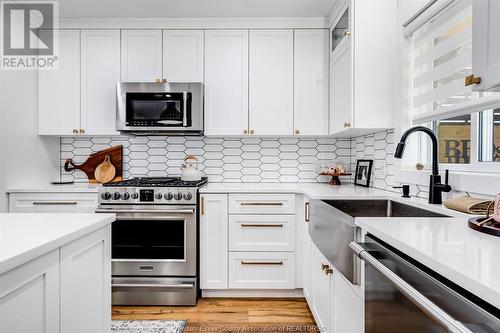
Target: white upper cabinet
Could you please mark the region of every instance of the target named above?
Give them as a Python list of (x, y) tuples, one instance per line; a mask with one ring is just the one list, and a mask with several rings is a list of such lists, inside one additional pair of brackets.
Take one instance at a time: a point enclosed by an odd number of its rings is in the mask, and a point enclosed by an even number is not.
[(210, 30), (205, 32), (205, 135), (243, 135), (248, 129), (248, 30)]
[(261, 135), (293, 135), (293, 30), (256, 30), (250, 31), (249, 70), (249, 124), (250, 134)]
[(500, 84), (500, 21), (498, 18), (500, 15), (500, 1), (496, 0), (473, 0), (473, 24), (472, 49), (473, 67), (472, 71), (475, 77), (481, 77), (481, 83), (474, 86), (474, 89), (483, 90), (494, 88), (498, 91)]
[(331, 60), (330, 67), (330, 133), (339, 133), (346, 129), (350, 128), (353, 122), (352, 93), (353, 93), (352, 78), (352, 62), (351, 45), (348, 43), (344, 43), (344, 45), (337, 50)]
[(117, 30), (85, 30), (81, 32), (82, 39), (81, 44), (81, 127), (86, 135), (110, 135), (117, 134), (116, 129), (116, 85), (120, 80), (120, 32)]
[(330, 134), (339, 137), (352, 137), (380, 130), (394, 127), (397, 103), (399, 71), (398, 63), (400, 46), (397, 42), (397, 0), (383, 0), (379, 1), (365, 0), (356, 0), (355, 5), (353, 0), (343, 0), (338, 2), (334, 10), (333, 19), (330, 31), (331, 38), (330, 57), (331, 80), (330, 85)]
[(203, 66), (204, 44), (204, 31), (200, 30), (163, 30), (163, 78), (170, 82), (203, 82)]
[(329, 43), (328, 38), (328, 30), (320, 29), (308, 29), (304, 30), (295, 30), (294, 37), (294, 134), (299, 135), (328, 135), (328, 83), (329, 79), (328, 72), (329, 55), (328, 48)]
[(54, 32), (55, 36), (59, 41), (59, 52), (58, 69), (54, 70), (39, 70), (39, 135), (73, 135), (75, 131), (79, 132), (80, 126), (80, 30), (59, 30)]
[(121, 81), (128, 82), (152, 82), (162, 78), (162, 30), (121, 30)]

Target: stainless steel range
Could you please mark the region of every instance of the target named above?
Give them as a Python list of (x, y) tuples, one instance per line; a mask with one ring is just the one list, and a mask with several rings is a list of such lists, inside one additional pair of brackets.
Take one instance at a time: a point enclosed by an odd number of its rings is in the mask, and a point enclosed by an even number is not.
[(198, 293), (197, 278), (197, 261), (198, 243), (197, 239), (198, 217), (198, 189), (207, 182), (206, 177), (200, 181), (186, 182), (174, 177), (164, 178), (136, 178), (116, 183), (103, 185), (99, 190), (99, 200), (98, 213), (116, 213), (116, 220), (112, 226), (112, 305), (195, 305)]

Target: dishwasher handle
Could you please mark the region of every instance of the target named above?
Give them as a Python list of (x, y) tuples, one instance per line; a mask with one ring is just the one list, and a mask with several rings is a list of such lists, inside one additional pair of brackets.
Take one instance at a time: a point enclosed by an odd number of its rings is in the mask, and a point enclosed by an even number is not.
[(390, 282), (393, 286), (411, 301), (415, 305), (432, 318), (448, 329), (448, 331), (452, 333), (474, 333), (466, 327), (460, 322), (456, 320), (446, 312), (425, 296), (384, 265), (367, 251), (363, 246), (355, 242), (351, 242), (349, 245), (355, 254), (357, 256), (363, 260)]

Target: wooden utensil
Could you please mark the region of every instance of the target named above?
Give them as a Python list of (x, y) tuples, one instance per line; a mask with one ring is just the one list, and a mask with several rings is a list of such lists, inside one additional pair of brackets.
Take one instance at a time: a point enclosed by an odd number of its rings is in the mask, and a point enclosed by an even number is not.
[(106, 155), (106, 156), (103, 162), (97, 166), (94, 172), (94, 174), (95, 178), (98, 183), (107, 183), (114, 179), (115, 175), (116, 175), (116, 171), (115, 167), (111, 164), (109, 155)]
[(123, 146), (119, 145), (114, 147), (103, 150), (90, 155), (86, 161), (80, 165), (76, 165), (71, 159), (66, 160), (64, 165), (65, 171), (70, 172), (76, 169), (83, 171), (87, 176), (90, 183), (96, 183), (98, 182), (95, 177), (95, 171), (98, 166), (103, 162), (106, 156), (110, 156), (110, 162), (114, 167), (116, 169), (114, 178), (109, 182), (115, 182), (123, 180), (123, 170), (122, 166), (123, 152)]

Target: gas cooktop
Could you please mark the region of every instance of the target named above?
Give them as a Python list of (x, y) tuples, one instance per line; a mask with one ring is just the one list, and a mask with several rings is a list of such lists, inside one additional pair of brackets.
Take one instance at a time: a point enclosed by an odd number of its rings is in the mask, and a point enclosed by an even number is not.
[(102, 186), (107, 187), (199, 187), (205, 185), (207, 182), (207, 178), (205, 177), (198, 181), (184, 181), (179, 178), (181, 177), (138, 177), (118, 182), (105, 184)]

